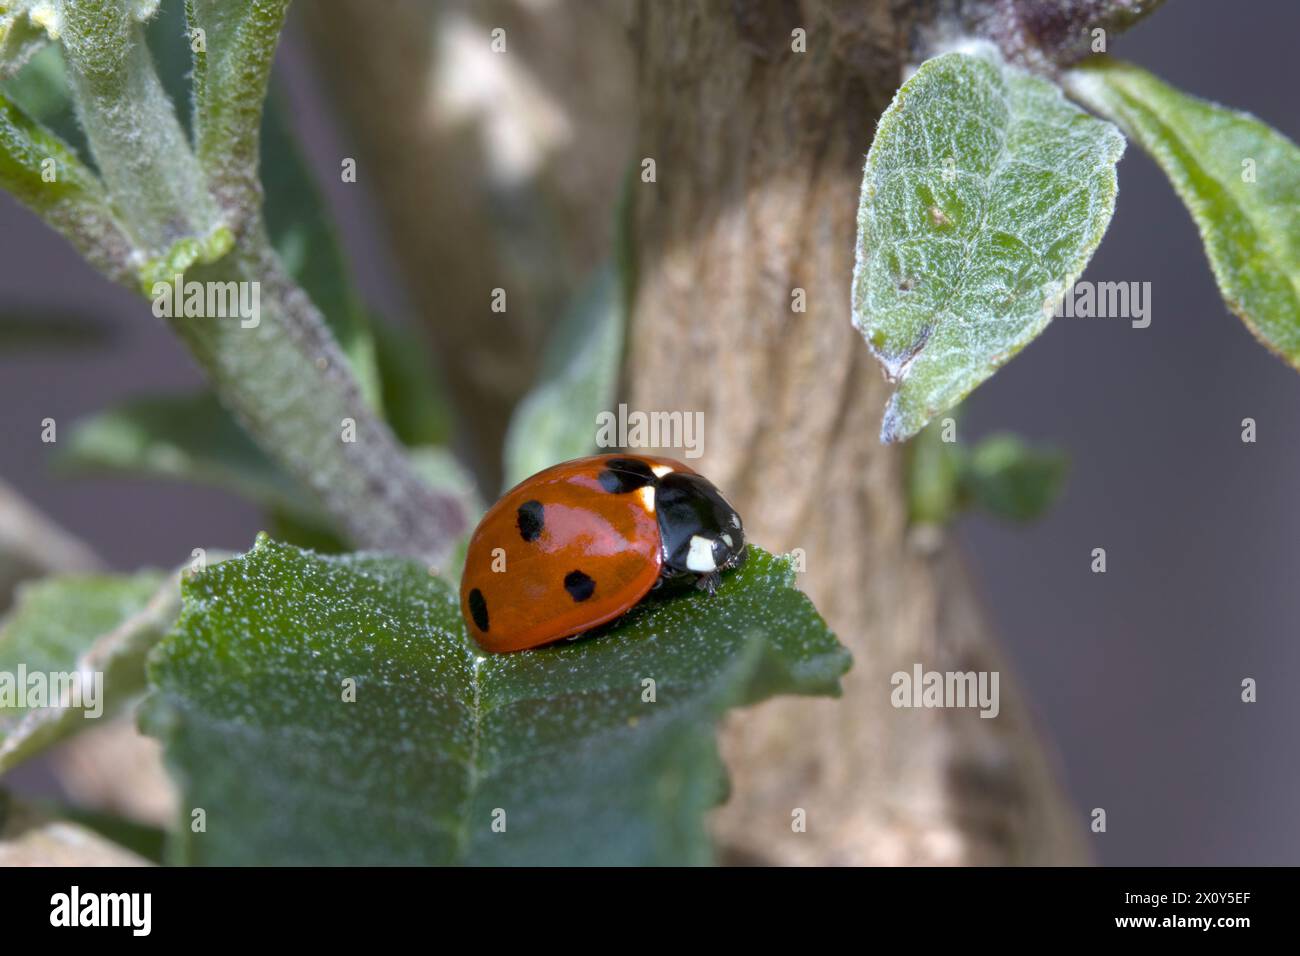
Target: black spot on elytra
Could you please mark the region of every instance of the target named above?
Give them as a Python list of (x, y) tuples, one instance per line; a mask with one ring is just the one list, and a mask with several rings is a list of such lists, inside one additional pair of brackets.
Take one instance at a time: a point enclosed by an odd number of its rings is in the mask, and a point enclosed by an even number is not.
[(629, 493), (657, 481), (653, 472), (644, 462), (630, 458), (615, 458), (608, 461), (598, 476), (598, 481), (606, 492), (617, 494)]
[(544, 509), (542, 504), (534, 499), (522, 504), (517, 511), (517, 525), (522, 538), (526, 542), (532, 542), (540, 536), (544, 527)]
[(581, 602), (590, 598), (595, 591), (595, 581), (578, 569), (567, 574), (564, 580), (565, 588), (575, 602)]
[(486, 600), (479, 589), (475, 588), (469, 594), (468, 602), (472, 618), (479, 631), (486, 633), (489, 629), (489, 618)]

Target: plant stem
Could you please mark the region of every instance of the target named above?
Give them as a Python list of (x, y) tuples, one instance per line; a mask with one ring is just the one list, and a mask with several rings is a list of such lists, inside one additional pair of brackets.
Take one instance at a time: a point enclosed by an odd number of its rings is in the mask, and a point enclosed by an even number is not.
[[(229, 44), (219, 58), (203, 56), (197, 65), (196, 127), (202, 152), (196, 159), (158, 78), (133, 6), (113, 0), (66, 0), (62, 38), (75, 103), (117, 217), (131, 243), (131, 272), (114, 275), (150, 295), (210, 379), (217, 393), (267, 455), (301, 483), (354, 546), (417, 557), (432, 564), (442, 564), (469, 523), (459, 499), (430, 487), (420, 478), (390, 428), (368, 405), (345, 357), (316, 307), (285, 271), (270, 244), (262, 222), (256, 162), (261, 105), (286, 2), (282, 0), (227, 0), (219, 7), (205, 0), (191, 4), (191, 16), (210, 16), (207, 44)], [(193, 283), (241, 283), (236, 301), (257, 305), (249, 313), (193, 316), (161, 307), (171, 302), (173, 282)]]
[(155, 69), (140, 25), (124, 4), (110, 0), (83, 0), (64, 4), (63, 42), (76, 111), (115, 209), (138, 249), (148, 259), (157, 258), (186, 236), (207, 236), (219, 226), (217, 207), (205, 185), (201, 171)]
[[(1094, 31), (1112, 34), (1123, 32), (1155, 11), (1165, 0), (1059, 0), (1049, 3), (1038, 0), (957, 0), (957, 26), (959, 31), (988, 39), (997, 45), (1006, 59), (1030, 70), (1049, 75), (1089, 54), (1096, 39)], [(935, 51), (924, 49), (920, 52), (928, 56)]]
[(186, 272), (185, 280), (259, 282), (260, 322), (246, 329), (239, 319), (172, 317), (169, 322), (205, 370), (218, 393), (261, 447), (307, 488), (356, 547), (416, 556), (435, 565), (442, 562), (469, 522), (456, 498), (431, 489), (416, 473), (390, 428), (371, 411), (343, 354), (311, 300), (286, 274), (260, 228), (240, 241), (234, 251), (217, 262)]

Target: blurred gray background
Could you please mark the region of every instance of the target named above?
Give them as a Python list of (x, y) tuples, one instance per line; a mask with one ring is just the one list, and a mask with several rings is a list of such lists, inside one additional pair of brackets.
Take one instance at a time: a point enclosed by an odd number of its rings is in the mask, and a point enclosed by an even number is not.
[[(1299, 702), (1292, 688), (1300, 671), (1298, 564), (1300, 545), (1300, 376), (1260, 347), (1220, 300), (1190, 218), (1154, 165), (1132, 144), (1120, 166), (1118, 214), (1084, 279), (1152, 283), (1152, 323), (1144, 330), (1117, 319), (1061, 319), (968, 401), (962, 440), (1004, 428), (1069, 451), (1072, 469), (1064, 497), (1044, 520), (1025, 528), (969, 517), (958, 530), (1009, 656), (1055, 749), (1068, 790), (1081, 809), (1106, 808), (1109, 832), (1088, 837), (1099, 861), (1111, 864), (1300, 864)], [(52, 449), (40, 441), (40, 420), (52, 416), (63, 430), (79, 417), (134, 395), (200, 385), (195, 366), (143, 302), (92, 273), (63, 241), (7, 197), (0, 197), (0, 311), (14, 315), (32, 307), (92, 316), (111, 337), (108, 344), (79, 351), (24, 351), (0, 355), (0, 476), (120, 568), (178, 564), (196, 547), (244, 549), (263, 524), (256, 509), (226, 494), (162, 483), (59, 479), (47, 467)], [(1293, 44), (1300, 31), (1300, 4), (1284, 0), (1248, 3), (1180, 0), (1111, 46), (1184, 90), (1250, 111), (1300, 141), (1300, 71)], [(290, 31), (278, 70), (368, 299), (396, 319), (411, 313), (391, 270), (366, 185), (338, 183), (338, 158), (352, 153), (332, 117), (297, 31)], [(1244, 676), (1258, 681), (1258, 703), (1239, 701)], [(1107, 550), (1108, 573), (1090, 573), (1091, 550)], [(1243, 417), (1258, 421), (1257, 444), (1239, 440)]]

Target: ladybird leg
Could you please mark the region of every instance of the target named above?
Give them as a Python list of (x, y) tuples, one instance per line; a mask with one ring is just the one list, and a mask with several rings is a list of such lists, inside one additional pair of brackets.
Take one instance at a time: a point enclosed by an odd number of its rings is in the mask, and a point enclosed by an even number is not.
[(716, 592), (720, 578), (720, 575), (716, 572), (709, 573), (700, 575), (696, 582), (696, 587), (707, 592), (712, 597)]

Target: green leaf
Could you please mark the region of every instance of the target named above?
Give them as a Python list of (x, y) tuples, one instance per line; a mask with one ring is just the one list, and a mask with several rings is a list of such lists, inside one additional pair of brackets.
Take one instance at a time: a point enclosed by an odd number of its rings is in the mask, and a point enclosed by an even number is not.
[[(309, 495), (263, 453), (210, 392), (141, 397), (77, 422), (67, 442), (61, 442), (56, 461), (59, 467), (72, 474), (162, 479), (191, 482), (231, 491), (267, 509), (281, 537), (324, 551), (346, 550), (326, 514)], [(413, 467), (428, 484), (454, 496), (469, 515), (478, 515), (485, 509), (471, 478), (452, 455), (442, 448), (424, 447), (408, 450)]]
[(1253, 116), (1180, 93), (1139, 67), (1107, 58), (1093, 61), (1067, 74), (1067, 88), (1079, 101), (1116, 122), (1156, 160), (1191, 213), (1200, 232), (1215, 278), (1228, 306), (1266, 346), (1300, 369), (1300, 147)]
[(948, 523), (959, 510), (959, 474), (963, 453), (957, 443), (943, 441), (943, 420), (928, 424), (907, 447), (907, 476), (909, 519), (910, 523), (940, 525)]
[(382, 390), (382, 404), (386, 418), (401, 441), (409, 447), (447, 444), (452, 438), (452, 422), (441, 377), (431, 361), (433, 347), (417, 329), (403, 326), (375, 317), (371, 323)]
[[(0, 97), (0, 182), (6, 190), (41, 214), (57, 210), (60, 204), (79, 203), (106, 209), (107, 203), (102, 188), (93, 173), (82, 164), (70, 147), (31, 118), (9, 99)], [(48, 158), (54, 161), (52, 168), (53, 176), (42, 177), (42, 162)]]
[[(346, 356), (371, 407), (382, 408), (376, 348), (368, 318), (357, 292), (327, 204), (300, 149), (281, 96), (267, 95), (261, 119), (259, 154), (264, 205), (262, 211), (269, 237), (287, 271), (304, 289), (321, 312)], [(193, 63), (184, 0), (163, 0), (159, 14), (148, 24), (148, 38), (164, 87), (174, 102), (186, 102), (190, 96), (190, 77)], [(231, 40), (225, 33), (217, 34), (223, 44)], [(217, 135), (210, 124), (209, 135)]]
[(157, 11), (157, 0), (129, 4), (114, 0), (79, 0), (59, 4), (60, 36), (70, 90), (100, 175), (137, 250), (150, 263), (168, 257), (182, 237), (212, 237), (224, 224), (153, 63), (142, 27)]
[[(257, 283), (261, 291), (261, 320), (249, 326), (173, 314), (167, 320), (207, 375), (226, 407), (235, 409), (260, 448), (320, 504), (351, 543), (445, 561), (454, 551), (468, 519), (450, 498), (420, 482), (390, 429), (382, 422), (314, 304), (288, 276), (262, 228), (257, 166), (262, 99), (286, 0), (194, 0), (195, 26), (205, 31), (206, 54), (195, 70), (194, 134), (202, 156), (195, 158), (152, 61), (141, 24), (159, 10), (157, 1), (79, 0), (58, 6), (67, 82), (91, 152), (111, 198), (111, 209), (125, 224), (112, 243), (105, 236), (115, 227), (86, 203), (70, 211), (66, 230), (89, 260), (115, 279), (139, 288), (139, 267), (193, 260), (192, 281)], [(4, 116), (0, 115), (0, 184), (45, 200), (48, 194), (31, 189), (33, 170), (13, 148), (5, 156)], [(19, 118), (12, 121), (20, 147), (37, 136)], [(328, 438), (344, 427), (354, 430), (355, 442)], [(23, 175), (6, 179), (7, 163)], [(227, 249), (218, 262), (202, 263)]]
[(8, 77), (17, 72), (48, 43), (48, 37), (44, 28), (30, 19), (28, 4), (20, 2), (16, 3), (0, 3), (0, 77)]
[(1032, 447), (1013, 434), (997, 434), (981, 440), (972, 450), (957, 441), (944, 441), (944, 420), (938, 420), (925, 427), (908, 447), (909, 522), (918, 525), (945, 525), (964, 511), (977, 508), (999, 519), (1027, 522), (1042, 516), (1059, 497), (1069, 465), (1066, 456), (1056, 450)]
[(512, 418), (505, 444), (506, 487), (511, 487), (525, 478), (556, 463), (595, 452), (596, 415), (611, 408), (616, 391), (623, 344), (624, 313), (622, 291), (613, 267), (602, 267), (552, 335), (544, 355), (538, 385), (521, 401)]
[[(793, 583), (792, 565), (755, 548), (744, 567), (726, 576), (717, 594), (654, 598), (596, 636), (535, 651), (485, 656), (466, 634), (455, 590), (418, 563), (374, 556), (321, 557), (262, 538), (250, 552), (185, 581), (182, 619), (149, 662), (152, 694), (142, 709), (142, 727), (164, 743), (166, 761), (182, 782), (181, 806), (206, 808), (206, 833), (179, 827), (179, 859), (201, 864), (578, 863), (698, 863), (709, 858), (703, 815), (724, 793), (724, 778), (714, 741), (714, 726), (724, 710), (778, 693), (835, 693), (849, 657)], [(647, 677), (654, 680), (656, 702), (642, 702)], [(346, 679), (355, 680), (355, 702), (343, 701)]]
[[(108, 717), (144, 688), (144, 656), (175, 618), (179, 608), (179, 590), (174, 576), (156, 572), (142, 572), (129, 577), (94, 575), (51, 578), (22, 586), (14, 608), (0, 629), (0, 772), (72, 733), (94, 726), (92, 716)], [(81, 698), (82, 706), (36, 706), (37, 682), (44, 683), (49, 701), (58, 695), (49, 695), (51, 673), (63, 675), (81, 673), (91, 699)], [(102, 675), (99, 694), (94, 693), (94, 674)], [(27, 681), (19, 682), (20, 668)]]
[(430, 486), (441, 489), (455, 497), (466, 514), (472, 516), (471, 525), (476, 524), (479, 516), (486, 510), (486, 505), (479, 494), (472, 475), (462, 466), (456, 456), (445, 448), (427, 446), (410, 449), (409, 454), (413, 468)]
[(1095, 119), (1065, 100), (1051, 83), (1000, 62), (987, 47), (978, 55), (950, 52), (927, 61), (900, 89), (881, 120), (867, 160), (859, 213), (858, 259), (853, 281), (853, 320), (896, 388), (880, 429), (882, 442), (905, 440), (984, 381), (1046, 327), (1055, 305), (1084, 268), (1112, 216), (1116, 191), (1115, 165), (1124, 149), (1124, 138), (1111, 124)]
[(191, 43), (194, 54), (193, 98), (194, 104), (193, 131), (197, 155), (208, 176), (209, 184), (223, 209), (240, 209), (244, 214), (257, 209), (261, 197), (258, 182), (259, 136), (270, 71), (290, 0), (187, 0), (186, 9), (190, 30), (203, 30), (203, 44)]
[(268, 235), (287, 271), (298, 281), (321, 312), (352, 367), (367, 402), (377, 411), (384, 409), (374, 331), (355, 286), (328, 207), (302, 155), (279, 96), (269, 97), (261, 132), (262, 184), (265, 195), (264, 213)]
[(116, 277), (124, 276), (131, 242), (118, 222), (113, 207), (95, 174), (84, 165), (70, 146), (27, 114), (4, 95), (0, 93), (0, 187), (39, 215), (63, 235), (96, 266)]
[(1057, 451), (1031, 448), (1015, 435), (1001, 434), (985, 438), (961, 464), (959, 480), (961, 498), (996, 517), (1016, 521), (1031, 521), (1043, 515), (1058, 497), (1063, 486), (1068, 466), (1065, 456)]
[(318, 526), (323, 520), (315, 503), (254, 444), (210, 392), (192, 394), (143, 397), (97, 414), (76, 423), (66, 444), (62, 443), (57, 459), (59, 466), (81, 473), (184, 480), (231, 490), (269, 508), (280, 509), (297, 519)]
[(56, 45), (50, 44), (38, 52), (14, 75), (6, 78), (0, 87), (9, 98), (34, 120), (52, 132), (85, 162), (89, 161), (89, 148), (76, 118), (61, 51)]

